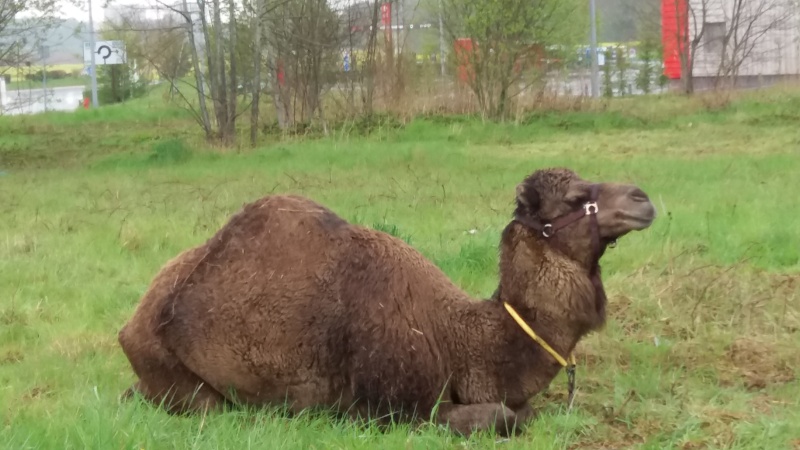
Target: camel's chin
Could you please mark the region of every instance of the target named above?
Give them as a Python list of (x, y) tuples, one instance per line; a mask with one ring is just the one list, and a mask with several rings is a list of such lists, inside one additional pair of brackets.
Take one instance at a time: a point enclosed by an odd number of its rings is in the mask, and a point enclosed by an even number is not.
[(655, 220), (657, 216), (655, 208), (648, 204), (648, 206), (640, 208), (635, 212), (624, 212), (620, 214), (622, 221), (621, 226), (628, 229), (630, 231), (639, 231), (650, 227)]
[(607, 245), (613, 243), (614, 243), (629, 234), (633, 232), (640, 231), (647, 229), (652, 223), (652, 221), (647, 222), (643, 220), (634, 225), (628, 226), (616, 232), (611, 233), (606, 236), (603, 236), (606, 241)]
[(642, 231), (650, 227), (653, 223), (653, 219), (652, 218), (648, 219), (643, 219), (631, 220), (630, 227), (628, 233), (636, 231)]

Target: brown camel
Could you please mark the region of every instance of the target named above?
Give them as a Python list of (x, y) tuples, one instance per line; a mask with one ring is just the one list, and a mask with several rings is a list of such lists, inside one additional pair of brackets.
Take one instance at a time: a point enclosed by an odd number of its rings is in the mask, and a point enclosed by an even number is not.
[[(119, 342), (139, 379), (126, 394), (136, 393), (177, 413), (218, 407), (228, 402), (256, 405), (287, 405), (291, 413), (313, 407), (328, 408), (358, 417), (386, 417), (396, 420), (431, 420), (464, 435), (493, 428), (500, 434), (518, 433), (532, 412), (528, 400), (551, 383), (582, 336), (604, 325), (606, 301), (597, 264), (607, 245), (628, 232), (649, 227), (656, 211), (645, 193), (633, 185), (587, 182), (565, 168), (535, 171), (517, 187), (515, 216), (503, 231), (500, 246), (499, 286), (491, 300), (476, 301), (455, 285), (436, 266), (403, 241), (384, 233), (347, 223), (329, 209), (299, 196), (268, 196), (247, 205), (204, 244), (181, 253), (159, 271), (130, 322), (119, 333)], [(524, 328), (529, 327), (540, 339), (535, 342)]]

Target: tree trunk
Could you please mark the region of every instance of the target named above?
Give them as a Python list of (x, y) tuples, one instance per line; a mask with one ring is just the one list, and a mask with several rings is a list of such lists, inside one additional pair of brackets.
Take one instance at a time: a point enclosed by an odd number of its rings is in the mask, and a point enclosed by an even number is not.
[[(197, 86), (199, 106), (201, 115), (202, 126), (207, 140), (212, 137), (212, 127), (208, 113), (203, 76), (199, 61), (199, 57), (193, 29), (194, 23), (192, 18), (189, 13), (187, 0), (183, 0), (183, 6), (189, 27), (188, 31), (190, 47), (191, 47), (193, 67), (195, 76), (195, 81)], [(202, 8), (201, 13), (202, 16)]]
[(256, 147), (258, 135), (259, 115), (259, 107), (261, 87), (261, 75), (262, 53), (261, 43), (262, 27), (261, 17), (263, 13), (264, 0), (256, 0), (255, 15), (253, 26), (254, 32), (254, 71), (252, 91), (251, 118), (250, 116), (250, 141), (251, 147)]
[(111, 92), (112, 102), (116, 103), (120, 102), (119, 89), (120, 88), (119, 83), (119, 78), (117, 75), (117, 66), (111, 66)]
[(694, 92), (693, 77), (693, 70), (691, 66), (691, 60), (689, 56), (685, 51), (681, 56), (681, 80), (683, 88), (683, 92), (688, 95), (690, 95)]
[(229, 41), (230, 86), (230, 90), (228, 98), (226, 125), (223, 138), (224, 142), (229, 145), (235, 142), (236, 131), (235, 127), (237, 107), (238, 89), (236, 55), (236, 50), (237, 36), (235, 7), (234, 0), (228, 0), (229, 12)]
[(216, 82), (212, 86), (212, 96), (215, 106), (215, 113), (217, 120), (219, 137), (222, 138), (227, 128), (227, 85), (225, 73), (225, 55), (223, 51), (223, 39), (220, 0), (213, 0), (212, 7), (213, 20), (216, 39), (213, 48), (213, 64)]
[(198, 0), (197, 4), (200, 6), (200, 16), (204, 37), (206, 44), (206, 57), (208, 72), (208, 85), (209, 93), (214, 109), (214, 116), (217, 122), (217, 128), (223, 124), (219, 121), (219, 95), (218, 97), (219, 88), (218, 65), (215, 51), (213, 49), (216, 44), (212, 41), (208, 22), (206, 18), (205, 0)]
[(267, 67), (269, 71), (267, 78), (268, 88), (271, 94), (272, 99), (276, 114), (278, 125), (281, 130), (285, 130), (292, 126), (288, 112), (284, 89), (278, 76), (278, 72), (283, 70), (283, 64), (281, 60), (282, 49), (274, 41), (279, 40), (279, 33), (274, 29), (281, 20), (268, 20), (266, 9), (264, 12), (265, 16), (263, 19), (265, 23), (272, 24), (273, 28), (269, 34), (272, 38), (267, 40)]
[(373, 114), (374, 93), (375, 87), (376, 65), (377, 36), (378, 30), (379, 4), (378, 0), (374, 0), (373, 5), (370, 31), (367, 44), (366, 59), (364, 62), (363, 79), (362, 101), (365, 115), (369, 116)]

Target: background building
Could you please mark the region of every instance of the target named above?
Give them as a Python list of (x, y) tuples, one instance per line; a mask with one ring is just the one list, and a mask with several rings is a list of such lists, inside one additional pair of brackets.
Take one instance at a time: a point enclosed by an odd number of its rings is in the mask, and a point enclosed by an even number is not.
[[(662, 37), (665, 74), (670, 79), (673, 86), (679, 86), (681, 75), (681, 53), (686, 52), (694, 60), (693, 75), (695, 89), (701, 90), (713, 87), (717, 81), (724, 77), (735, 80), (736, 87), (757, 87), (800, 77), (800, 2), (793, 0), (662, 0)], [(692, 55), (692, 43), (696, 39), (696, 45)]]

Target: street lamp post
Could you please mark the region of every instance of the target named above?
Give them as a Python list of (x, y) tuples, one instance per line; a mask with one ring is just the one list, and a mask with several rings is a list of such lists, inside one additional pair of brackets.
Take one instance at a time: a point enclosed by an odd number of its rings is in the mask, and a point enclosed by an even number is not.
[(49, 56), (49, 47), (43, 45), (40, 47), (40, 51), (42, 60), (42, 84), (43, 94), (44, 112), (47, 112), (47, 72), (46, 68), (47, 64), (47, 60)]
[(97, 81), (96, 70), (95, 50), (96, 44), (94, 26), (93, 22), (92, 1), (88, 0), (89, 16), (89, 22), (90, 44), (91, 48), (90, 52), (91, 56), (90, 74), (91, 78), (92, 103), (94, 108), (98, 107)]
[(592, 97), (595, 98), (599, 97), (599, 69), (597, 47), (596, 11), (596, 0), (590, 0), (591, 35), (591, 89)]

